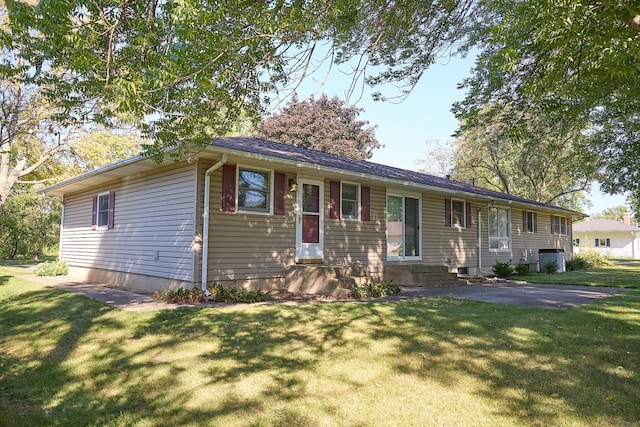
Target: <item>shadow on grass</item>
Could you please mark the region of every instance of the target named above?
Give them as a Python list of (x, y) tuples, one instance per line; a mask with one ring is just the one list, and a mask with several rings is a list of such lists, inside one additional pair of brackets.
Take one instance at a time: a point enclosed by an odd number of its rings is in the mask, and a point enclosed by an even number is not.
[[(431, 309), (429, 299), (395, 306), (396, 317), (390, 329), (402, 337), (399, 353), (423, 356), (420, 362), (398, 363), (395, 367), (398, 371), (432, 380), (436, 378), (444, 384), (455, 384), (462, 373), (480, 380), (484, 386), (476, 394), (500, 404), (500, 415), (514, 419), (517, 423), (550, 425), (557, 424), (559, 411), (571, 413), (586, 424), (634, 424), (640, 417), (640, 339), (640, 291), (635, 291), (627, 295), (566, 311), (544, 310), (479, 303), (461, 303), (452, 301), (453, 307), (447, 310)], [(377, 331), (372, 339), (383, 339), (391, 333)], [(405, 334), (406, 327), (418, 329)], [(491, 315), (490, 311), (501, 312), (500, 316)], [(450, 357), (457, 354), (465, 357)]]
[[(327, 401), (308, 413), (309, 399), (321, 399), (325, 390), (317, 390), (319, 378), (331, 378), (349, 391), (372, 386), (366, 376), (358, 377), (339, 365), (369, 359), (384, 343), (393, 377), (409, 376), (423, 383), (434, 383), (455, 390), (462, 378), (471, 378), (480, 385), (470, 393), (493, 404), (495, 415), (517, 424), (555, 424), (559, 413), (572, 414), (566, 423), (626, 424), (640, 419), (640, 370), (638, 359), (640, 352), (640, 291), (582, 308), (560, 311), (516, 307), (446, 299), (423, 299), (400, 303), (342, 304), (318, 304), (227, 309), (183, 309), (134, 314), (112, 309), (93, 300), (43, 287), (0, 302), (0, 402), (8, 425), (140, 425), (223, 424), (230, 420), (242, 425), (319, 425), (329, 419), (339, 424), (349, 409)], [(403, 395), (401, 381), (393, 392)]]

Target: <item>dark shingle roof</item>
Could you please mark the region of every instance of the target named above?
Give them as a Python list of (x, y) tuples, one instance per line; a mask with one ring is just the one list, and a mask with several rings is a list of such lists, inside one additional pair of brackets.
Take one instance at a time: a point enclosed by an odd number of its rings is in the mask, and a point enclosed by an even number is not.
[(228, 137), (216, 139), (210, 144), (215, 147), (234, 150), (291, 161), (295, 161), (304, 164), (347, 171), (354, 173), (368, 175), (374, 178), (378, 177), (448, 190), (538, 206), (582, 215), (581, 213), (569, 210), (545, 203), (541, 203), (457, 181), (427, 174), (393, 167), (367, 161), (359, 160), (284, 144), (253, 137)]

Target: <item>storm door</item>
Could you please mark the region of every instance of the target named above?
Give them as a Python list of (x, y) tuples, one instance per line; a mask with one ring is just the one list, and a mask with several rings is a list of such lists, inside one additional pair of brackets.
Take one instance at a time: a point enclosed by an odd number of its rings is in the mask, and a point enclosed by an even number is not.
[(298, 184), (297, 204), (296, 251), (296, 262), (323, 262), (323, 232), (324, 228), (323, 199), (324, 191), (322, 182), (309, 180), (299, 179)]

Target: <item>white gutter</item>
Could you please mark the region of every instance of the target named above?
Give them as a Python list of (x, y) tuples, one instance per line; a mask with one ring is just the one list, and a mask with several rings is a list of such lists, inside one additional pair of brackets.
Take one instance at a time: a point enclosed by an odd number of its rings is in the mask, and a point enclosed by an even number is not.
[(226, 152), (232, 155), (236, 155), (248, 159), (270, 162), (275, 162), (284, 165), (315, 171), (319, 171), (328, 172), (357, 179), (370, 180), (412, 189), (415, 191), (420, 191), (429, 190), (440, 194), (451, 195), (455, 195), (466, 198), (470, 198), (481, 201), (486, 201), (493, 205), (497, 203), (506, 203), (510, 205), (523, 206), (529, 208), (533, 206), (538, 209), (554, 212), (561, 212), (566, 215), (570, 214), (573, 216), (586, 216), (579, 212), (551, 206), (542, 206), (536, 203), (528, 203), (525, 201), (515, 201), (506, 199), (502, 199), (497, 195), (484, 195), (462, 190), (443, 188), (436, 185), (423, 184), (410, 182), (395, 178), (389, 178), (361, 172), (352, 172), (347, 170), (334, 167), (324, 166), (308, 163), (294, 159), (285, 159), (262, 154), (251, 153), (241, 150), (223, 147), (209, 146), (208, 149), (213, 152), (223, 153)]
[(209, 228), (210, 184), (210, 175), (226, 163), (228, 158), (226, 153), (224, 153), (220, 161), (208, 169), (205, 173), (204, 200), (203, 217), (203, 228), (202, 251), (201, 289), (207, 297), (210, 296), (207, 286), (208, 251), (209, 237)]

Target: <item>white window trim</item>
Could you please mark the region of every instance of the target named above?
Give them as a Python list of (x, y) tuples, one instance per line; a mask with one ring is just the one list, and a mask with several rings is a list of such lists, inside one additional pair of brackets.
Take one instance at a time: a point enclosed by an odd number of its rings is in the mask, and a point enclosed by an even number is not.
[[(96, 212), (95, 223), (96, 229), (108, 229), (109, 223), (109, 211), (111, 207), (110, 204), (110, 192), (108, 191), (106, 192), (98, 193), (96, 199)], [(101, 225), (99, 224), (100, 210), (100, 198), (106, 195), (107, 201), (107, 220), (105, 224)]]
[[(420, 228), (418, 235), (419, 242), (417, 244), (420, 249), (420, 255), (416, 256), (389, 256), (388, 253), (385, 253), (387, 261), (421, 260), (423, 259), (423, 247), (422, 243), (423, 239), (422, 232), (422, 212), (423, 208), (421, 195), (413, 193), (401, 193), (387, 192), (385, 198), (385, 212), (386, 210), (389, 196), (401, 197), (403, 200), (403, 210), (404, 208), (404, 201), (406, 197), (412, 198), (418, 200), (418, 223)], [(385, 214), (385, 247), (388, 242), (388, 229), (387, 224), (388, 216)], [(404, 241), (405, 227), (405, 222), (403, 217), (403, 228), (402, 233)]]
[[(467, 204), (465, 200), (459, 199), (450, 199), (450, 223), (452, 228), (454, 228), (465, 229), (467, 226), (466, 221), (467, 217), (466, 206)], [(457, 202), (461, 202), (463, 207), (462, 212), (462, 224), (454, 224), (454, 212), (453, 205), (454, 201)]]
[(552, 222), (553, 221), (557, 218), (561, 219), (561, 223), (564, 223), (564, 232), (562, 232), (561, 227), (559, 227), (555, 224), (553, 224), (554, 230), (554, 235), (564, 236), (568, 235), (568, 229), (569, 225), (568, 222), (568, 218), (565, 216), (554, 215), (552, 218)]
[[(340, 181), (340, 216), (341, 220), (350, 221), (360, 221), (361, 217), (361, 184), (357, 183), (345, 181)], [(356, 187), (356, 217), (347, 217), (343, 216), (343, 208), (342, 210), (344, 200), (343, 193), (343, 185), (345, 184)]]
[[(489, 208), (487, 215), (487, 232), (488, 238), (489, 252), (502, 253), (512, 252), (512, 220), (511, 209), (505, 207), (499, 206), (495, 206)], [(503, 210), (507, 212), (508, 220), (508, 243), (509, 247), (504, 249), (498, 248), (491, 248), (492, 241), (502, 241), (506, 238), (496, 237), (492, 237), (490, 234), (490, 230), (491, 228), (489, 223), (491, 215), (491, 209), (498, 209)]]
[[(523, 224), (524, 230), (525, 228), (525, 233), (532, 234), (534, 234), (536, 229), (536, 215), (534, 211), (530, 211), (528, 210), (526, 211), (525, 212), (525, 220), (526, 218), (525, 224)], [(528, 216), (531, 215), (532, 229), (530, 230), (527, 229), (527, 226)]]
[[(235, 208), (237, 213), (260, 215), (273, 215), (274, 184), (274, 172), (272, 169), (262, 168), (246, 165), (242, 165), (238, 164), (236, 168), (235, 187)], [(239, 206), (239, 176), (241, 170), (265, 173), (269, 173), (269, 197), (268, 210), (266, 211), (245, 210)]]

